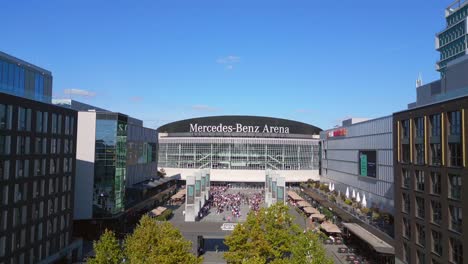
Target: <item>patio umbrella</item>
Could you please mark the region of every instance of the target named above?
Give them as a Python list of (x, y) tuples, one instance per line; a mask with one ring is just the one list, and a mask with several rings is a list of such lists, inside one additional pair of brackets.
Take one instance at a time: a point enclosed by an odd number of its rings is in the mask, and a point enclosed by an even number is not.
[(363, 194), (362, 202), (362, 206), (365, 207), (367, 207), (367, 203), (365, 194)]
[(358, 191), (356, 195), (356, 197), (357, 195), (356, 200), (358, 203), (361, 202), (360, 196)]
[(353, 188), (352, 194), (352, 198), (356, 198), (356, 193), (354, 189)]
[(349, 198), (349, 194), (350, 196), (349, 191), (349, 187), (346, 188), (346, 194), (345, 192), (346, 198)]

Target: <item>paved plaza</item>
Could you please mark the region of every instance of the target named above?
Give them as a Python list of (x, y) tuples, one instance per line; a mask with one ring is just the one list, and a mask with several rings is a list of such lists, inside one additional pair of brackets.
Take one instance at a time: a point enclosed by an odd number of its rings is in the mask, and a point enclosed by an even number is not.
[[(207, 215), (198, 221), (192, 222), (186, 222), (183, 213), (185, 209), (185, 204), (178, 206), (169, 206), (173, 211), (174, 214), (170, 221), (179, 229), (184, 237), (192, 242), (192, 250), (195, 255), (198, 249), (198, 237), (203, 235), (204, 241), (204, 253), (203, 255), (205, 264), (226, 263), (223, 258), (223, 252), (228, 249), (223, 243), (224, 237), (230, 234), (231, 231), (220, 229), (224, 223), (237, 223), (244, 222), (250, 209), (248, 204), (241, 204), (241, 214), (240, 218), (232, 217), (230, 211), (218, 214), (216, 208), (212, 207)], [(338, 254), (338, 246), (332, 245), (325, 245), (328, 255), (334, 258), (335, 263), (347, 263), (345, 254)], [(305, 229), (306, 225), (306, 221), (304, 217), (298, 213), (295, 207), (290, 206), (290, 214), (294, 216), (296, 224)], [(230, 194), (241, 193), (249, 196), (262, 191), (259, 189), (245, 189), (232, 188), (225, 191)], [(229, 222), (227, 216), (231, 216)], [(347, 247), (343, 245), (339, 247)]]

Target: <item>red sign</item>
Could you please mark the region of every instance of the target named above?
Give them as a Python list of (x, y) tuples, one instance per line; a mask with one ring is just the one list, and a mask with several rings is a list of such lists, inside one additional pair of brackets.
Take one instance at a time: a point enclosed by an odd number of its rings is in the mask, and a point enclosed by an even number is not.
[(329, 131), (327, 135), (328, 138), (333, 137), (339, 137), (346, 136), (347, 134), (347, 129), (345, 128), (340, 128), (342, 129), (332, 130), (334, 131)]

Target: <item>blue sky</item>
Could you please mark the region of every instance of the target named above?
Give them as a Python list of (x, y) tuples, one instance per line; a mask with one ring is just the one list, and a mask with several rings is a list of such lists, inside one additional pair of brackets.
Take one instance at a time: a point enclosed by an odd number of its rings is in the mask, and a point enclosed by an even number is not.
[(71, 98), (139, 118), (149, 127), (157, 127), (165, 123), (191, 117), (214, 115), (261, 115), (285, 118), (311, 123), (324, 129), (332, 127), (345, 117), (380, 117), (404, 109), (407, 104), (415, 100), (415, 79), (420, 71), (425, 83), (439, 78), (434, 66), (439, 55), (434, 48), (434, 35), (445, 27), (444, 9), (451, 1), (396, 0), (390, 1), (347, 0), (325, 1), (301, 0), (279, 1), (221, 1), (149, 1), (77, 1), (10, 1), (2, 0), (2, 34), (0, 50), (52, 71), (54, 78), (54, 98)]

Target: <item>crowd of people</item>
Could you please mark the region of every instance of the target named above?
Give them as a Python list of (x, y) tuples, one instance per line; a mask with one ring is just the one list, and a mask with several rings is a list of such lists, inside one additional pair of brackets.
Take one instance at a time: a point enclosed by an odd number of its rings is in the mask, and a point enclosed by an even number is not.
[(205, 206), (201, 209), (200, 216), (202, 217), (207, 214), (213, 208), (216, 214), (225, 214), (225, 220), (231, 220), (231, 217), (238, 218), (242, 216), (241, 206), (248, 206), (250, 210), (258, 211), (264, 199), (264, 195), (263, 191), (261, 192), (250, 193), (232, 192), (229, 188), (229, 186), (211, 186), (210, 189), (210, 195), (208, 200)]

